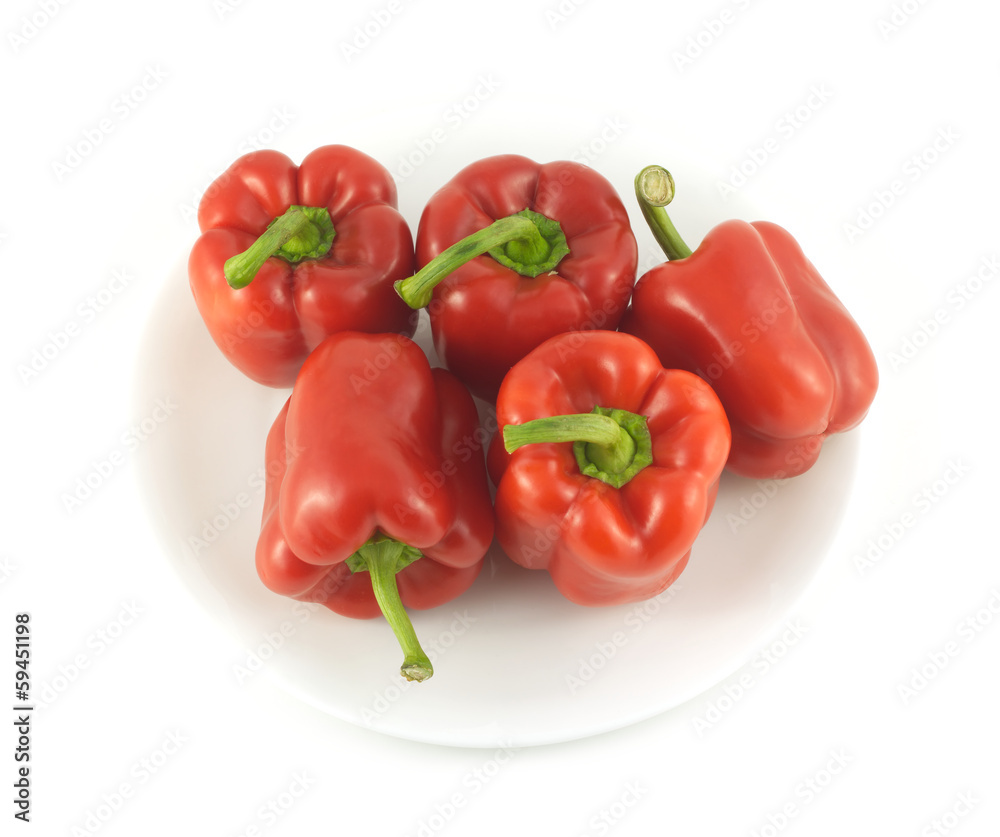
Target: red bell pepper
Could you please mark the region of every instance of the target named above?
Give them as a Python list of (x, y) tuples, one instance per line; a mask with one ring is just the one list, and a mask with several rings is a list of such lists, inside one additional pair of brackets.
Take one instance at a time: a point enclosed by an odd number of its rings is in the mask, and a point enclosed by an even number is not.
[(417, 318), (395, 295), (392, 284), (414, 270), (412, 232), (396, 208), (396, 187), (389, 172), (370, 156), (340, 144), (316, 148), (297, 167), (287, 156), (272, 150), (255, 151), (238, 159), (208, 189), (199, 206), (198, 219), (202, 233), (191, 251), (188, 269), (191, 288), (200, 313), (218, 347), (235, 366), (255, 381), (275, 387), (290, 387), (307, 354), (327, 335), (344, 330), (414, 334)]
[(444, 364), (478, 396), (492, 401), (508, 368), (546, 339), (566, 331), (587, 328), (615, 329), (628, 303), (637, 268), (637, 247), (625, 207), (610, 183), (594, 170), (580, 163), (561, 161), (541, 165), (521, 156), (500, 154), (468, 165), (430, 199), (419, 222), (416, 247), (418, 274), (396, 285), (401, 296), (414, 308), (427, 307), (435, 347)]
[(366, 619), (383, 613), (396, 634), (405, 656), (401, 672), (407, 679), (423, 680), (432, 675), (432, 665), (420, 646), (404, 606), (425, 610), (451, 600), (469, 587), (479, 572), (493, 535), (494, 520), (483, 455), (467, 442), (480, 431), (477, 409), (467, 390), (447, 370), (431, 368), (421, 348), (404, 336), (342, 332), (325, 339), (304, 363), (291, 395), (272, 426), (266, 444), (267, 477), (262, 525), (256, 552), (257, 573), (270, 590), (293, 598), (321, 603), (339, 614)]
[(709, 386), (690, 372), (664, 369), (651, 348), (637, 338), (617, 331), (572, 332), (549, 339), (516, 364), (507, 375), (497, 397), (497, 422), (502, 431), (491, 442), (488, 463), (496, 487), (497, 540), (514, 562), (531, 569), (547, 569), (558, 589), (570, 600), (585, 605), (613, 605), (650, 599), (671, 585), (687, 564), (694, 541), (709, 517), (730, 445), (729, 425), (720, 402)]
[(713, 385), (726, 410), (734, 433), (728, 469), (752, 478), (784, 478), (801, 474), (814, 464), (827, 437), (854, 428), (866, 415), (878, 387), (878, 372), (873, 353), (860, 328), (787, 231), (773, 223), (729, 220), (714, 227), (694, 253), (684, 244), (663, 208), (673, 197), (674, 181), (666, 170), (652, 165), (636, 176), (636, 193), (645, 216), (669, 260), (639, 278), (620, 328), (643, 339), (655, 349), (663, 365), (692, 371)]

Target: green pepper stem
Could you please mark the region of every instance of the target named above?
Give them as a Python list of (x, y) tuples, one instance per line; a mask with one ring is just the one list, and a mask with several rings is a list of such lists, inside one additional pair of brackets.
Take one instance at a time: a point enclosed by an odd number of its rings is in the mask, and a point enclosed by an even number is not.
[(354, 572), (367, 570), (371, 577), (372, 588), (381, 611), (392, 629), (404, 654), (404, 659), (400, 672), (407, 680), (424, 681), (433, 675), (432, 664), (421, 646), (409, 617), (401, 601), (396, 580), (396, 572), (421, 556), (420, 552), (394, 539), (383, 536), (378, 536), (366, 542), (348, 560), (348, 565)]
[(267, 228), (247, 250), (226, 260), (224, 264), (224, 275), (229, 285), (235, 289), (243, 288), (251, 282), (265, 262), (274, 255), (293, 263), (306, 259), (319, 258), (329, 252), (335, 233), (328, 210), (324, 207), (290, 206), (284, 214), (274, 219)]
[(672, 201), (675, 189), (673, 178), (669, 171), (658, 165), (650, 165), (639, 172), (635, 179), (635, 192), (644, 218), (658, 244), (670, 260), (682, 259), (691, 255), (692, 251), (683, 240), (675, 228), (664, 207)]
[(620, 471), (629, 464), (635, 453), (635, 443), (625, 430), (610, 417), (592, 413), (561, 415), (536, 419), (519, 425), (505, 425), (503, 432), (504, 445), (508, 453), (528, 444), (573, 442), (582, 441), (593, 447), (608, 470)]
[(616, 488), (623, 486), (644, 468), (652, 463), (652, 445), (646, 418), (624, 410), (598, 407), (590, 413), (559, 415), (532, 420), (519, 425), (505, 425), (503, 429), (504, 446), (508, 454), (527, 444), (572, 442), (581, 473), (598, 479)]
[(560, 260), (570, 251), (566, 239), (558, 222), (526, 208), (518, 213), (499, 219), (447, 248), (411, 277), (395, 282), (396, 293), (413, 309), (425, 308), (430, 303), (434, 289), (446, 276), (478, 256), (488, 253), (497, 261), (521, 275), (532, 277), (554, 270)]

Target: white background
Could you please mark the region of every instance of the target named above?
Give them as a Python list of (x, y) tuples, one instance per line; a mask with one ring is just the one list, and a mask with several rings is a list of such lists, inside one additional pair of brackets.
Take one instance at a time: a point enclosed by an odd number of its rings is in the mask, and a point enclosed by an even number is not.
[[(0, 568), (0, 712), (3, 833), (72, 834), (509, 834), (513, 829), (545, 834), (995, 834), (1000, 833), (998, 683), (1000, 569), (996, 565), (996, 372), (1000, 62), (995, 51), (1000, 9), (985, 0), (817, 4), (777, 0), (681, 3), (514, 1), (487, 7), (447, 0), (396, 0), (356, 5), (255, 0), (183, 0), (168, 4), (11, 0), (0, 15), (4, 116), (0, 178), (4, 439)], [(278, 148), (295, 159), (328, 142), (354, 143), (398, 175), (401, 209), (414, 228), (425, 200), (464, 163), (509, 150), (544, 160), (573, 156), (610, 175), (631, 207), (631, 173), (654, 161), (683, 172), (674, 216), (692, 244), (724, 216), (774, 220), (791, 230), (868, 334), (882, 370), (881, 392), (859, 433), (859, 464), (845, 515), (816, 578), (789, 618), (795, 639), (783, 621), (760, 651), (781, 656), (772, 666), (755, 657), (703, 695), (644, 722), (574, 741), (505, 751), (443, 746), (393, 738), (341, 721), (282, 692), (266, 675), (240, 680), (234, 670), (249, 654), (193, 596), (150, 518), (150, 487), (129, 429), (154, 415), (155, 402), (141, 399), (145, 342), (161, 298), (197, 235), (193, 207), (214, 176), (254, 145)], [(13, 822), (14, 746), (14, 613), (27, 611), (32, 624), (31, 824)], [(78, 480), (103, 469), (108, 475), (83, 503), (67, 503)], [(649, 233), (635, 225), (644, 267), (658, 260)], [(260, 462), (262, 441), (244, 454), (248, 470)]]

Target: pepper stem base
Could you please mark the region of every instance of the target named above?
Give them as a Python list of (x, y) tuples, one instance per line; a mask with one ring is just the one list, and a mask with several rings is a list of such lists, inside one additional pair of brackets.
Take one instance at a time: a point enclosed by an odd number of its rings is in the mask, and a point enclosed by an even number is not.
[(430, 305), (434, 288), (452, 272), (477, 257), (487, 253), (499, 263), (523, 276), (531, 278), (553, 271), (569, 250), (566, 237), (557, 221), (526, 208), (518, 213), (499, 219), (447, 248), (412, 276), (396, 282), (394, 286), (399, 296), (414, 310)]
[(502, 432), (505, 448), (509, 453), (527, 444), (572, 442), (574, 454), (581, 473), (600, 480), (615, 488), (620, 488), (653, 462), (651, 437), (646, 417), (625, 410), (595, 406), (591, 413), (550, 416), (529, 421), (519, 425), (505, 425)]
[(223, 269), (228, 284), (236, 290), (250, 284), (267, 259), (275, 256), (294, 264), (306, 259), (320, 259), (329, 252), (336, 233), (329, 211), (324, 207), (313, 207), (293, 205), (282, 215), (272, 220), (266, 229), (248, 249), (226, 260)]

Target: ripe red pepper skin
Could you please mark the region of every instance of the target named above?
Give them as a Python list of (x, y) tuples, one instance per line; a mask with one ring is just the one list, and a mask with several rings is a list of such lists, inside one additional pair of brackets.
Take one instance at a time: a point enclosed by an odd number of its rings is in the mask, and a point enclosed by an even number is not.
[(590, 412), (595, 406), (618, 408), (646, 417), (652, 445), (652, 462), (618, 489), (582, 473), (569, 442), (529, 444), (507, 454), (500, 433), (492, 440), (488, 457), (489, 472), (496, 485), (497, 540), (512, 560), (528, 569), (546, 569), (563, 595), (579, 604), (593, 606), (614, 605), (650, 599), (673, 583), (688, 563), (693, 543), (710, 515), (730, 445), (730, 430), (724, 410), (710, 386), (689, 372), (664, 369), (652, 349), (636, 337), (618, 332), (591, 331), (569, 333), (549, 339), (516, 364), (506, 376), (497, 399), (497, 426), (516, 425), (544, 417)]
[(652, 346), (665, 366), (693, 371), (712, 385), (724, 405), (732, 427), (733, 438), (728, 470), (752, 478), (787, 478), (803, 473), (816, 462), (826, 437), (855, 428), (866, 415), (878, 388), (878, 371), (871, 348), (857, 324), (787, 231), (774, 223), (729, 220), (713, 228), (690, 256), (661, 264), (640, 277), (620, 329), (637, 336)]
[(483, 457), (467, 445), (481, 428), (473, 399), (460, 382), (444, 369), (432, 369), (420, 347), (404, 336), (342, 332), (325, 339), (303, 364), (291, 395), (274, 422), (266, 442), (267, 475), (262, 526), (256, 551), (256, 566), (260, 578), (271, 591), (297, 599), (320, 603), (336, 612), (356, 619), (380, 615), (369, 572), (352, 572), (345, 561), (377, 533), (421, 551), (422, 556), (395, 574), (400, 597), (406, 608), (423, 609), (437, 607), (464, 592), (478, 575), (494, 533), (494, 517)]
[(529, 279), (485, 254), (454, 271), (438, 285), (428, 309), (435, 349), (445, 365), (477, 395), (492, 402), (507, 370), (542, 341), (562, 332), (584, 328), (615, 329), (628, 303), (637, 268), (637, 247), (624, 204), (610, 183), (592, 168), (567, 160), (541, 164), (519, 155), (498, 155), (470, 164), (431, 197), (422, 214), (416, 237), (417, 266), (421, 268), (454, 243), (502, 218), (528, 208), (560, 223), (570, 250), (554, 271)]
[(257, 553), (257, 568), (266, 586), (278, 593), (323, 604), (349, 617), (370, 618), (380, 614), (366, 573), (351, 574), (344, 561), (377, 530), (422, 551), (424, 556), (398, 573), (402, 603), (417, 610), (435, 607), (465, 591), (478, 573), (493, 536), (494, 522), (482, 455), (471, 455), (466, 441), (480, 428), (477, 411), (469, 393), (444, 369), (431, 369), (420, 347), (403, 336), (343, 333), (331, 336), (315, 350), (304, 365), (291, 395), (272, 426), (266, 445), (267, 477), (262, 527)]
[[(389, 172), (369, 155), (340, 144), (314, 149), (297, 167), (288, 157), (274, 150), (255, 151), (236, 160), (207, 190), (197, 211), (201, 233), (190, 254), (188, 268), (191, 289), (201, 315), (219, 349), (240, 371), (261, 384), (289, 388), (307, 355), (329, 334), (345, 330), (414, 334), (417, 317), (395, 294), (392, 283), (412, 273), (414, 266), (412, 233), (398, 210), (396, 187)], [(327, 254), (293, 264), (278, 257), (268, 258), (250, 284), (237, 290), (229, 286), (223, 270), (227, 260), (248, 249), (272, 221), (294, 206), (326, 207), (336, 232)]]

